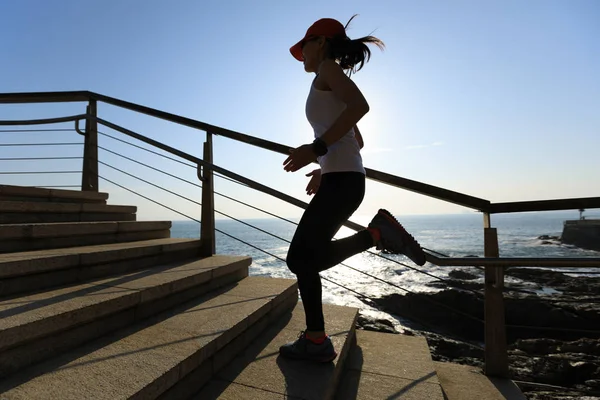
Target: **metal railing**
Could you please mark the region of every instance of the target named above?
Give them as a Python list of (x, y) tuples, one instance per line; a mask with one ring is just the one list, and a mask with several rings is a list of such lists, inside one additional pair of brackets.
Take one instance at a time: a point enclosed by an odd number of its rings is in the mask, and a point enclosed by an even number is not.
[[(308, 204), (260, 183), (215, 165), (212, 158), (212, 135), (218, 135), (267, 150), (287, 155), (292, 147), (248, 135), (144, 106), (88, 91), (72, 92), (22, 93), (0, 94), (0, 103), (87, 102), (86, 113), (60, 118), (19, 121), (0, 121), (0, 126), (29, 125), (69, 122), (75, 122), (77, 131), (85, 137), (83, 157), (81, 190), (98, 191), (98, 125), (102, 125), (190, 162), (196, 166), (198, 177), (202, 183), (202, 217), (201, 232), (202, 254), (207, 255), (215, 254), (214, 193), (213, 181), (215, 173), (301, 208), (307, 208)], [(600, 267), (600, 258), (499, 258), (498, 238), (496, 229), (492, 227), (491, 214), (502, 213), (600, 208), (600, 197), (497, 203), (492, 203), (487, 200), (367, 168), (367, 178), (384, 184), (483, 212), (484, 258), (454, 258), (437, 255), (431, 251), (427, 251), (427, 261), (440, 266), (479, 266), (485, 268), (485, 302), (484, 306), (485, 328), (485, 371), (487, 375), (508, 376), (508, 367), (503, 295), (504, 285), (504, 268), (510, 266), (573, 267)], [(129, 110), (206, 132), (207, 138), (204, 147), (203, 158), (199, 158), (98, 117), (97, 112), (98, 102)], [(354, 230), (365, 229), (361, 225), (348, 221), (344, 225)], [(79, 121), (85, 121), (85, 130), (80, 130)]]

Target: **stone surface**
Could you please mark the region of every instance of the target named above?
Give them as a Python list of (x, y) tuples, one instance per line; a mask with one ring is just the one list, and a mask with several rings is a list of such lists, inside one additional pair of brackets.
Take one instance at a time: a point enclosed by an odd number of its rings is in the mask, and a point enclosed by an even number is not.
[(336, 395), (336, 400), (377, 400), (388, 399), (411, 400), (445, 400), (438, 384), (429, 383), (401, 378), (356, 371), (349, 371), (345, 378)]
[(250, 276), (231, 289), (207, 295), (91, 343), (47, 362), (39, 364), (0, 384), (0, 391), (5, 399), (80, 399), (155, 398), (177, 382), (179, 378), (192, 370), (247, 328), (249, 320), (260, 314), (265, 315), (272, 306), (274, 287), (279, 287), (282, 294), (296, 281), (270, 278), (272, 287), (263, 286), (266, 292), (256, 289), (252, 298), (233, 295), (235, 287), (252, 286), (254, 279)]
[(202, 399), (218, 398), (220, 390), (229, 390), (229, 393), (236, 393), (237, 389), (222, 387), (222, 382), (233, 382), (237, 385), (250, 386), (260, 390), (296, 399), (332, 399), (340, 376), (342, 367), (348, 352), (352, 335), (358, 310), (352, 308), (328, 305), (324, 305), (324, 313), (328, 332), (338, 353), (338, 358), (332, 363), (318, 364), (286, 359), (279, 356), (278, 350), (281, 345), (297, 339), (299, 331), (305, 328), (303, 306), (298, 303), (293, 312), (275, 320), (266, 331), (257, 338), (240, 356), (235, 358), (228, 366), (218, 373), (211, 386), (200, 392), (195, 398)]
[(75, 248), (83, 246), (90, 246), (94, 245), (143, 241), (157, 239), (170, 238), (170, 230), (154, 230), (152, 231), (124, 232), (86, 234), (58, 237), (32, 238), (15, 239), (0, 241), (0, 253), (13, 252), (33, 251), (54, 248)]
[(90, 201), (105, 201), (108, 197), (108, 193), (98, 192), (82, 191), (74, 190), (52, 189), (6, 185), (0, 185), (0, 194), (4, 196), (14, 196), (40, 198), (45, 198), (53, 200)]
[(435, 366), (439, 380), (446, 396), (448, 400), (479, 400), (483, 399), (488, 400), (526, 400), (526, 398), (514, 383), (506, 379), (491, 379), (482, 374), (480, 369), (470, 366), (461, 365), (452, 363), (446, 363), (436, 362)]
[(75, 203), (58, 203), (38, 202), (16, 201), (11, 201), (5, 200), (0, 202), (0, 212), (5, 213), (81, 213), (81, 204)]
[(24, 275), (67, 268), (72, 268), (82, 265), (91, 265), (117, 261), (125, 259), (131, 259), (168, 252), (180, 251), (199, 247), (199, 240), (166, 238), (128, 243), (119, 243), (78, 247), (74, 248), (52, 249), (0, 254), (0, 278)]
[(0, 349), (8, 347), (66, 329), (71, 326), (86, 323), (103, 316), (175, 293), (211, 280), (220, 268), (228, 268), (232, 265), (238, 269), (250, 266), (250, 258), (241, 257), (216, 256), (192, 263), (182, 263), (178, 266), (167, 266), (140, 271), (135, 273), (116, 276), (66, 288), (52, 290), (16, 299), (0, 301)]
[(81, 213), (36, 213), (22, 212), (20, 213), (0, 213), (0, 224), (44, 223), (77, 222), (102, 221), (136, 221), (136, 214), (132, 213), (109, 212)]
[(274, 392), (267, 390), (247, 386), (234, 383), (230, 383), (222, 381), (211, 381), (201, 395), (197, 395), (191, 398), (194, 400), (210, 400), (214, 399), (227, 400), (240, 400), (244, 399), (261, 400), (273, 400), (300, 399), (297, 397), (289, 397), (284, 394)]
[(341, 400), (352, 399), (384, 399), (388, 398), (409, 399), (421, 399), (442, 400), (443, 396), (431, 357), (427, 343), (424, 338), (367, 331), (356, 331), (356, 344), (351, 350), (347, 361), (343, 378), (339, 386), (336, 398)]
[(357, 331), (357, 345), (352, 350), (347, 360), (346, 369), (413, 380), (419, 380), (430, 383), (439, 384), (435, 373), (435, 369), (427, 343), (426, 338), (367, 331)]

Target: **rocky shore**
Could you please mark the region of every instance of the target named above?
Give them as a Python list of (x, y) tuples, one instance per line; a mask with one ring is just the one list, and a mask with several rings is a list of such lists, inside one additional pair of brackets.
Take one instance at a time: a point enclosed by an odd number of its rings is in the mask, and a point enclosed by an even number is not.
[[(562, 400), (573, 399), (600, 400), (600, 278), (571, 275), (539, 269), (523, 268), (508, 268), (506, 272), (505, 304), (511, 378), (519, 382), (531, 382), (536, 384), (518, 383), (529, 400)], [(483, 367), (483, 271), (476, 268), (461, 268), (451, 272), (449, 282), (432, 282), (430, 286), (442, 289), (434, 293), (398, 295), (394, 294), (373, 300), (378, 308), (399, 318), (407, 329), (402, 333), (423, 335), (427, 338), (434, 360), (452, 362)], [(361, 316), (358, 328), (391, 332), (395, 332), (394, 325), (384, 320), (375, 321)]]

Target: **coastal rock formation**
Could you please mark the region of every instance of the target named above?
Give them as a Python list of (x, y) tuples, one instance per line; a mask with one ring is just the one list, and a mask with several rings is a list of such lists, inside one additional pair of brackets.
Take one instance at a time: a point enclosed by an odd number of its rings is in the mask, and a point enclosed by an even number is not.
[[(508, 268), (505, 275), (511, 278), (505, 289), (505, 303), (511, 377), (516, 380), (551, 385), (541, 390), (539, 386), (523, 386), (528, 398), (537, 400), (580, 399), (594, 399), (596, 394), (600, 395), (600, 278), (566, 275), (560, 272), (526, 268)], [(407, 321), (410, 327), (427, 337), (434, 360), (455, 362), (483, 367), (483, 286), (481, 282), (483, 271), (469, 272), (466, 276), (458, 269), (450, 274), (451, 278), (448, 282), (433, 282), (429, 285), (443, 289), (436, 293), (424, 293), (401, 295), (394, 294), (374, 300), (378, 307)], [(547, 295), (550, 288), (553, 294)]]

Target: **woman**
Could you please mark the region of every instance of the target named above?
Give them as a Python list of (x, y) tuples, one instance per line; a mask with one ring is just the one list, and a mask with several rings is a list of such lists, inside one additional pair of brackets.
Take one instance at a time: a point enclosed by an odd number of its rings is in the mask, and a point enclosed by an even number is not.
[(289, 268), (297, 277), (299, 289), (306, 316), (306, 330), (302, 332), (297, 341), (281, 346), (280, 354), (285, 357), (325, 362), (333, 361), (337, 355), (330, 339), (325, 332), (322, 304), (322, 291), (319, 273), (336, 265), (350, 257), (374, 246), (396, 254), (404, 254), (419, 265), (425, 264), (425, 255), (419, 244), (405, 230), (388, 211), (380, 209), (369, 225), (368, 229), (343, 239), (332, 241), (333, 237), (343, 224), (356, 210), (362, 202), (365, 191), (365, 171), (360, 153), (362, 138), (355, 124), (369, 111), (369, 105), (360, 91), (350, 78), (351, 74), (361, 69), (371, 54), (367, 44), (374, 44), (381, 48), (385, 45), (373, 35), (353, 40), (346, 35), (346, 29), (353, 16), (345, 27), (337, 20), (326, 18), (315, 22), (307, 31), (303, 39), (290, 48), (290, 52), (298, 60), (304, 63), (304, 71), (317, 74), (311, 85), (306, 105), (307, 118), (314, 130), (315, 141), (311, 144), (306, 144), (290, 151), (290, 155), (284, 162), (284, 170), (294, 172), (318, 159), (321, 168), (308, 174), (311, 178), (307, 188), (308, 195), (316, 193), (302, 217), (290, 246), (286, 261)]

